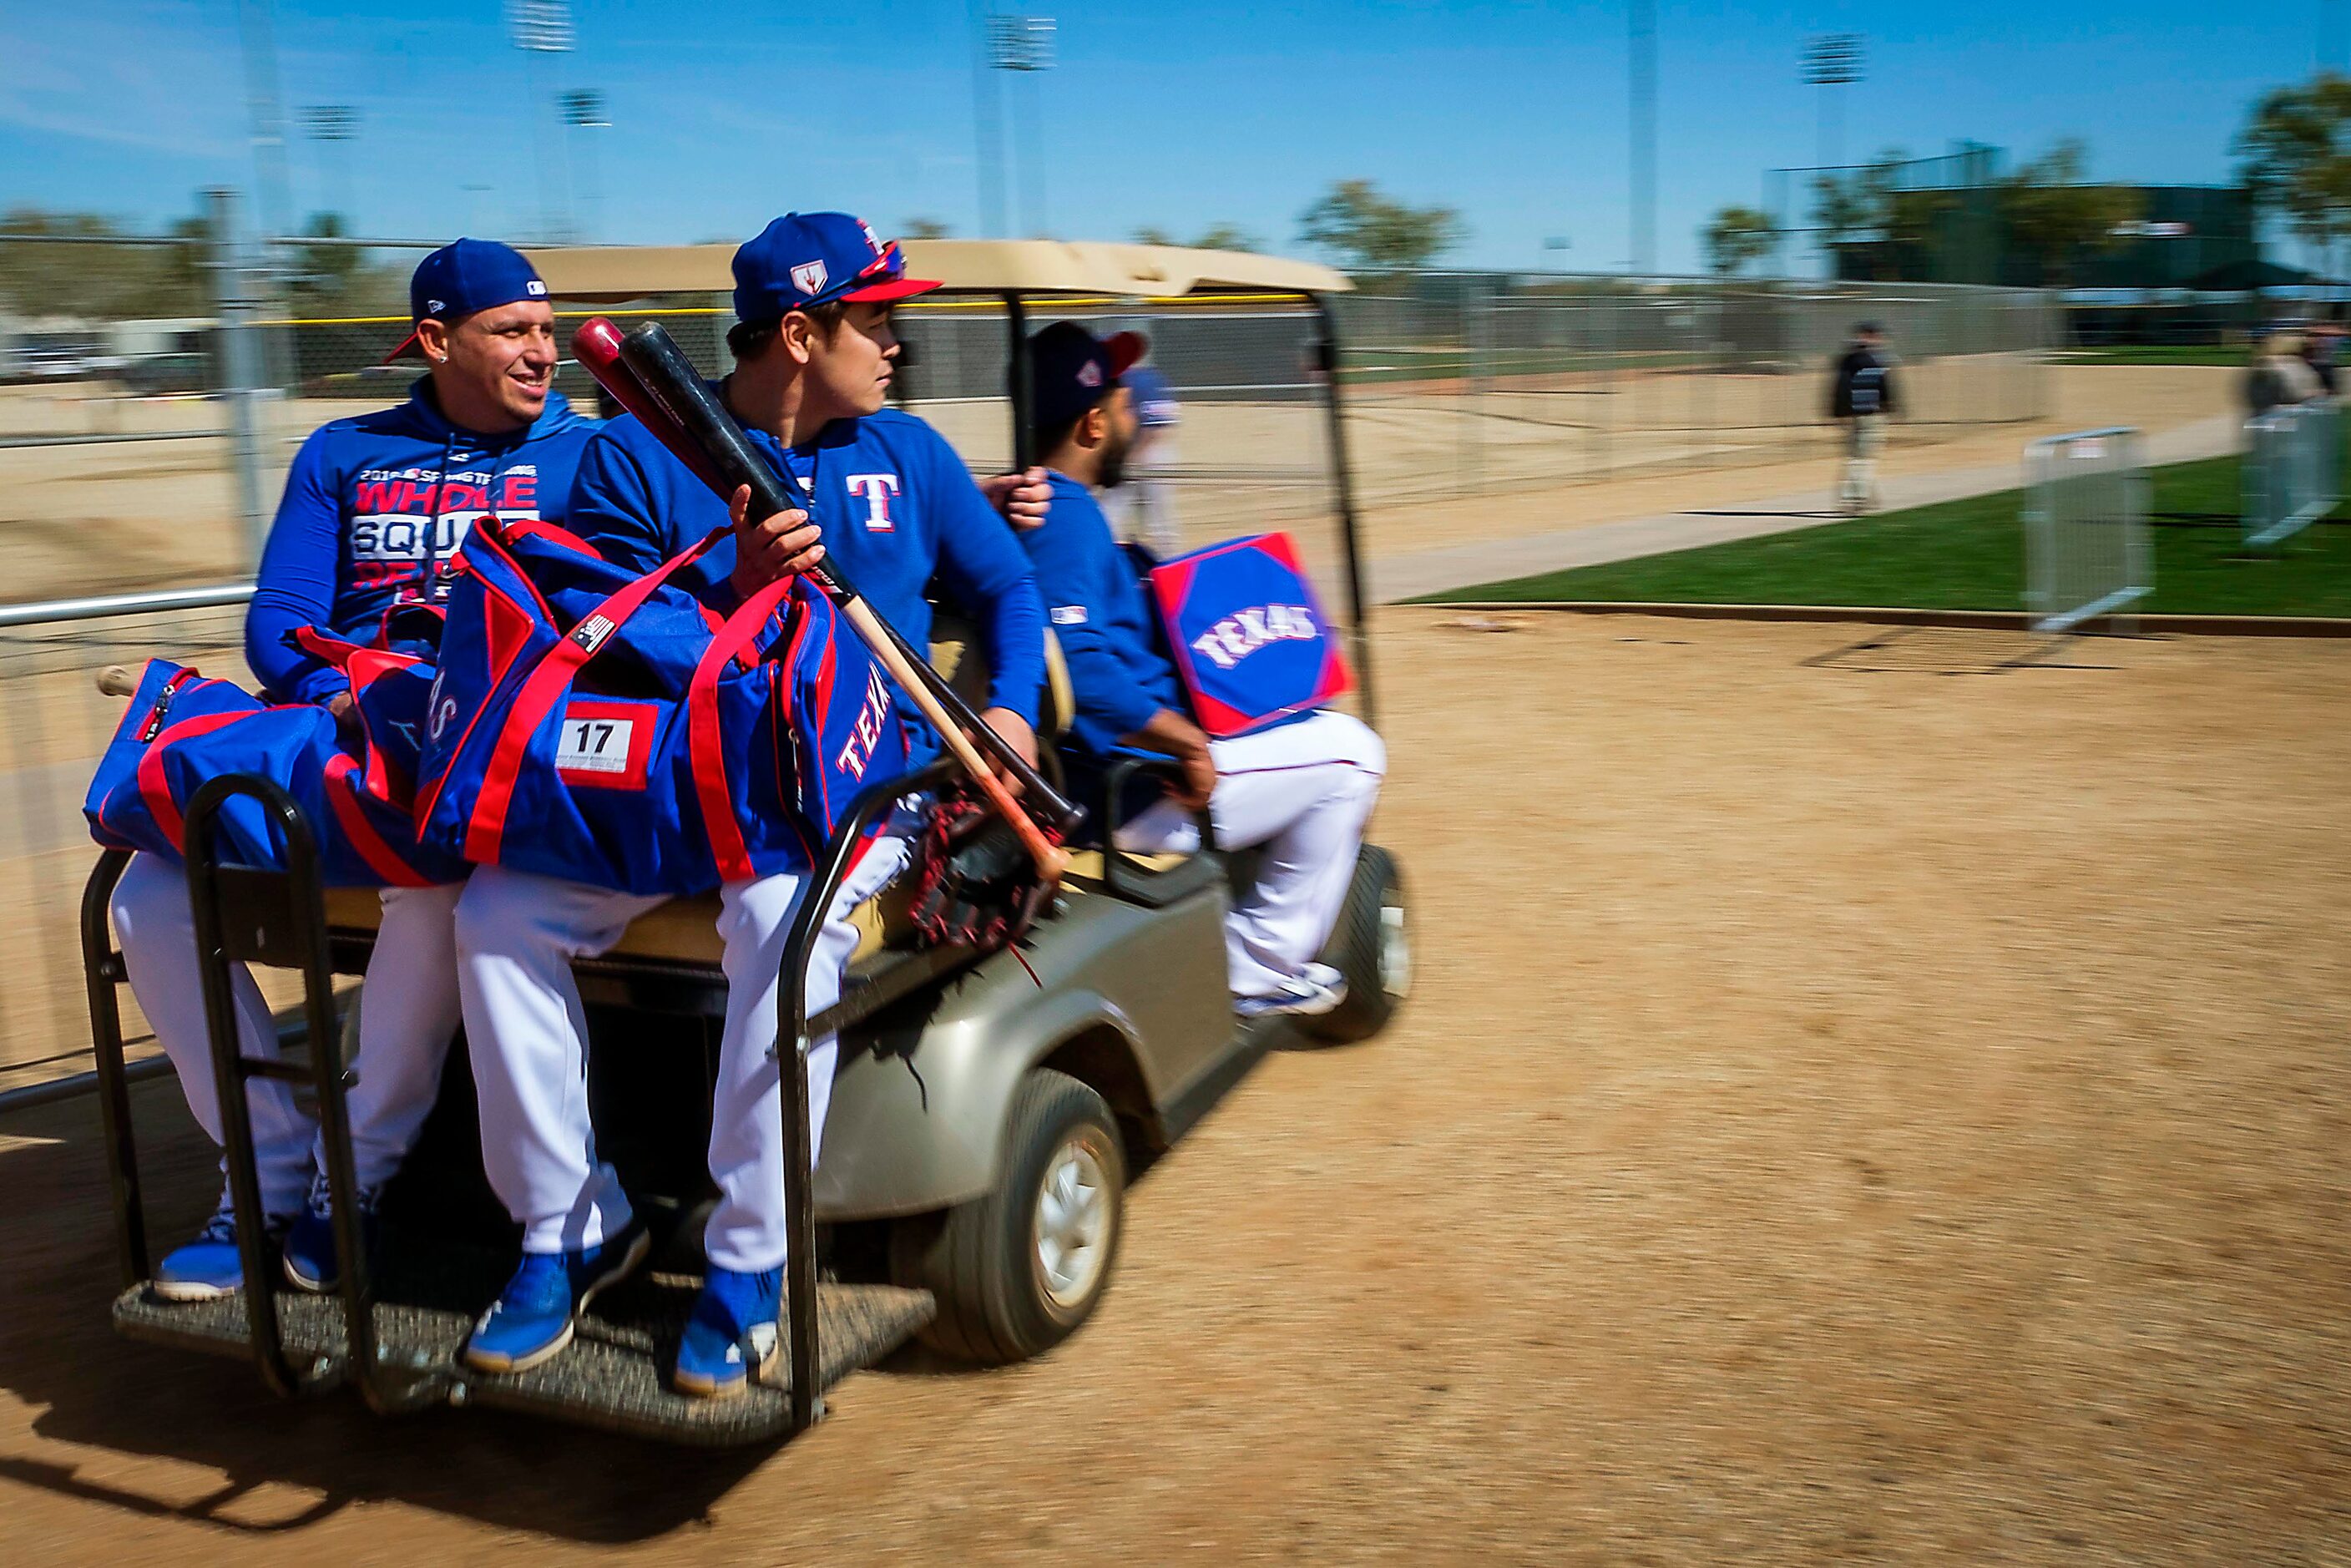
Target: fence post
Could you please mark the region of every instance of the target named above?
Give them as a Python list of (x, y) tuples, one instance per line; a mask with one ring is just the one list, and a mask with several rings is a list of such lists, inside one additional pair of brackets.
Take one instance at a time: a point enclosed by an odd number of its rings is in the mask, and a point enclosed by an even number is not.
[(255, 269), (234, 191), (215, 188), (206, 193), (211, 246), (209, 263), (222, 350), (223, 392), (231, 414), (231, 455), (236, 505), (250, 561), (258, 564), (269, 521), (264, 493), (259, 408), (263, 381)]
[(1488, 401), (1494, 376), (1494, 321), (1497, 290), (1496, 279), (1480, 275), (1472, 278), (1463, 302), (1469, 313), (1467, 334), (1469, 343), (1468, 419), (1469, 471), (1466, 487), (1474, 492), (1486, 489), (1487, 467), (1484, 450), (1489, 411)]

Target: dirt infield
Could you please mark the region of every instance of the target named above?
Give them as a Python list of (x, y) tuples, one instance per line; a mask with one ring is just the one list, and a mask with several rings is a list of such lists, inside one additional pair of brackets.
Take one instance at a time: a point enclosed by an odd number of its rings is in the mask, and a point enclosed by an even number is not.
[[(1383, 634), (1394, 774), (1378, 835), (1402, 851), (1419, 923), (1418, 988), (1396, 1031), (1364, 1048), (1275, 1057), (1136, 1189), (1121, 1278), (1093, 1324), (1040, 1364), (978, 1375), (909, 1360), (845, 1385), (833, 1420), (780, 1453), (716, 1456), (666, 1451), (476, 1413), (381, 1424), (349, 1399), (275, 1406), (245, 1370), (112, 1339), (105, 1199), (87, 1102), (0, 1120), (0, 1508), (12, 1560), (42, 1563), (577, 1561), (583, 1544), (709, 1563), (1008, 1562), (1039, 1557), (1247, 1561), (2339, 1563), (2351, 1556), (2351, 852), (2340, 828), (2351, 754), (2351, 655), (2336, 644), (2208, 639), (2079, 643), (2032, 668), (2017, 636), (1835, 628), (1531, 617), (1500, 635), (1447, 625), (1458, 612), (1396, 612)], [(158, 1085), (142, 1105), (170, 1156), (159, 1220), (169, 1234), (205, 1207), (209, 1159)]]

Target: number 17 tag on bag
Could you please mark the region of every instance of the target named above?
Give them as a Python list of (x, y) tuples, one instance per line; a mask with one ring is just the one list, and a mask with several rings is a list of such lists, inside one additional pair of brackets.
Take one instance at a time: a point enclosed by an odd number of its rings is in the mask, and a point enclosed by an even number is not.
[(653, 704), (577, 698), (565, 706), (554, 758), (559, 774), (573, 787), (643, 789), (657, 716)]

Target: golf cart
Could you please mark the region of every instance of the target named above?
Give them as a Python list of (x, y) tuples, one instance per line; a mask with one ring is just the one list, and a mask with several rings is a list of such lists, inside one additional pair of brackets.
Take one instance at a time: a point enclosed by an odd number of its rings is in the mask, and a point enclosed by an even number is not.
[[(1347, 976), (1348, 1000), (1323, 1017), (1237, 1023), (1227, 990), (1223, 921), (1244, 855), (1132, 856), (1104, 848), (1134, 775), (1164, 765), (1133, 759), (1113, 767), (1094, 806), (1093, 833), (1044, 912), (1009, 949), (922, 942), (888, 892), (857, 913), (864, 939), (837, 1005), (809, 1018), (801, 981), (819, 926), (861, 834), (904, 796), (952, 777), (944, 760), (866, 789), (838, 826), (791, 933), (781, 973), (786, 1202), (792, 1243), (785, 1286), (788, 1376), (723, 1401), (679, 1396), (664, 1375), (695, 1292), (712, 1064), (726, 997), (711, 898), (675, 900), (638, 920), (611, 953), (574, 966), (589, 1015), (590, 1083), (600, 1145), (664, 1240), (648, 1271), (597, 1299), (564, 1354), (517, 1375), (482, 1375), (458, 1360), (469, 1326), (512, 1270), (517, 1232), (486, 1186), (466, 1053), (453, 1051), (438, 1106), (382, 1202), (373, 1253), (360, 1246), (344, 1095), (361, 994), (335, 994), (335, 977), (364, 974), (380, 909), (371, 891), (321, 889), (308, 829), (290, 800), (265, 781), (236, 775), (206, 783), (186, 814), (190, 882), (235, 1200), (244, 1214), (261, 1207), (244, 1082), (279, 1077), (316, 1093), (344, 1268), (332, 1295), (287, 1290), (259, 1226), (239, 1227), (246, 1280), (272, 1283), (205, 1303), (171, 1303), (154, 1297), (118, 1006), (124, 970), (107, 918), (126, 854), (104, 852), (85, 891), (83, 941), (123, 1285), (112, 1309), (118, 1330), (135, 1338), (255, 1361), (270, 1388), (287, 1396), (351, 1383), (379, 1412), (443, 1404), (500, 1406), (667, 1441), (724, 1446), (791, 1437), (821, 1415), (823, 1390), (918, 1336), (946, 1355), (994, 1364), (1036, 1355), (1082, 1324), (1106, 1289), (1122, 1238), (1125, 1181), (1191, 1127), (1275, 1044), (1364, 1040), (1384, 1027), (1409, 982), (1405, 904), (1392, 858), (1366, 844), (1325, 959)], [(1372, 718), (1372, 688), (1327, 294), (1349, 285), (1329, 269), (1275, 258), (1143, 246), (927, 240), (909, 246), (911, 271), (946, 281), (935, 308), (1002, 314), (1013, 408), (1024, 407), (1030, 309), (1248, 299), (1289, 311), (1314, 361), (1290, 389), (1328, 436), (1338, 538), (1328, 595), (1351, 629), (1358, 706)], [(726, 288), (730, 247), (544, 250), (532, 257), (559, 300), (606, 306)], [(236, 1054), (225, 967), (235, 959), (301, 972), (306, 1051), (266, 1061)], [(287, 870), (221, 863), (214, 849), (219, 810), (237, 795), (258, 796), (281, 823)], [(842, 1041), (821, 1165), (807, 1181), (807, 1041), (836, 1030)], [(970, 641), (943, 612), (932, 646), (935, 664), (967, 690), (986, 688)], [(1073, 707), (1057, 655), (1039, 732), (1050, 754)], [(1017, 416), (1010, 455), (1029, 460)]]

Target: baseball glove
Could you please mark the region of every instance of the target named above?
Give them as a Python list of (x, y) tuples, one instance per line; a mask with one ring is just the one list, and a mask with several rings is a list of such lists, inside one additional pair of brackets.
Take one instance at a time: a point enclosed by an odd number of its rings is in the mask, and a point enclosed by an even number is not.
[(914, 853), (907, 915), (926, 946), (968, 946), (993, 952), (1016, 941), (1029, 929), (1052, 891), (1005, 821), (969, 794), (957, 790), (943, 794), (933, 802)]

